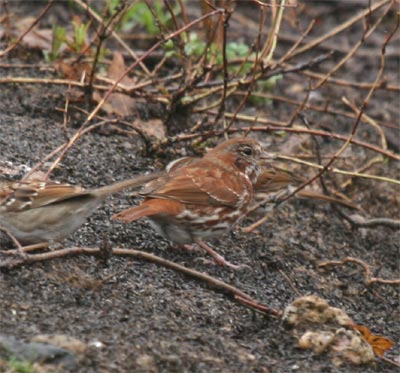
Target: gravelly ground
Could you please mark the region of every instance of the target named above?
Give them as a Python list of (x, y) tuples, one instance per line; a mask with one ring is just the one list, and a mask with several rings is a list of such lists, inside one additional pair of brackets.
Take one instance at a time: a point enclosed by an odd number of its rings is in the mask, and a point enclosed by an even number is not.
[[(280, 321), (254, 312), (236, 303), (232, 299), (178, 273), (144, 261), (112, 256), (107, 262), (91, 257), (78, 256), (39, 263), (0, 273), (0, 333), (28, 340), (38, 334), (68, 334), (90, 345), (79, 359), (79, 372), (167, 371), (214, 372), (287, 371), (328, 372), (390, 372), (396, 369), (380, 360), (374, 365), (359, 367), (335, 367), (326, 355), (319, 356), (296, 347), (296, 340)], [(170, 244), (157, 236), (144, 221), (127, 226), (108, 220), (112, 213), (133, 202), (125, 195), (110, 198), (89, 220), (87, 224), (65, 242), (65, 246), (99, 246), (106, 237), (110, 245), (144, 250), (207, 273), (236, 286), (265, 304), (282, 309), (300, 294), (316, 294), (343, 309), (358, 323), (365, 325), (375, 332), (399, 342), (399, 293), (395, 286), (377, 284), (366, 288), (361, 268), (354, 265), (318, 269), (318, 262), (351, 256), (365, 260), (374, 270), (373, 275), (385, 278), (399, 278), (399, 233), (386, 228), (370, 229), (353, 229), (332, 211), (328, 204), (300, 200), (292, 201), (277, 212), (255, 233), (245, 235), (237, 230), (210, 243), (233, 262), (248, 264), (252, 269), (237, 272), (203, 263), (196, 259), (202, 254), (183, 252), (170, 248)], [(32, 166), (49, 152), (66, 140), (61, 118), (54, 108), (64, 106), (64, 89), (42, 85), (2, 85), (0, 91), (0, 161)], [(139, 138), (128, 138), (108, 129), (87, 134), (72, 148), (53, 178), (88, 186), (101, 185), (160, 167), (174, 157), (170, 153), (145, 155)], [(346, 190), (346, 194), (373, 216), (398, 218), (398, 190), (393, 185), (358, 179)], [(378, 92), (369, 110), (385, 108), (397, 96)], [(37, 76), (37, 70), (2, 69), (0, 76)], [(391, 161), (375, 168), (382, 175), (398, 175), (399, 165)], [(287, 117), (287, 108), (281, 104), (274, 106), (274, 117)], [(277, 88), (280, 94), (288, 93), (293, 80), (281, 81)], [(396, 111), (392, 108), (385, 112), (385, 121), (396, 121)], [(7, 62), (25, 62), (22, 52), (13, 55)], [(377, 62), (357, 59), (357, 64), (369, 69)], [(326, 141), (321, 145), (328, 153), (337, 143)], [(392, 359), (399, 355), (398, 344), (386, 355)], [(396, 64), (389, 60), (388, 75), (395, 73)], [(352, 157), (365, 157), (364, 150), (356, 149)], [(348, 75), (355, 79), (354, 66), (348, 66)], [(334, 128), (335, 124), (330, 117), (323, 125)], [(365, 130), (361, 135), (367, 140), (374, 134)], [(189, 144), (179, 144), (186, 148), (191, 152)]]

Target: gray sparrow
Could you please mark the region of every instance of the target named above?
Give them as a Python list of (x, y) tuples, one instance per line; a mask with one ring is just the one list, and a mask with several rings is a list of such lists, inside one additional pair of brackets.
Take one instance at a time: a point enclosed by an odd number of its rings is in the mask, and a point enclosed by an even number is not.
[(148, 175), (140, 176), (99, 188), (89, 189), (74, 185), (54, 182), (26, 181), (13, 182), (9, 181), (0, 182), (0, 227), (12, 234), (21, 244), (26, 245), (44, 244), (43, 246), (62, 240), (79, 228), (108, 195), (116, 193), (128, 188), (138, 187), (158, 177), (159, 173), (153, 173)]

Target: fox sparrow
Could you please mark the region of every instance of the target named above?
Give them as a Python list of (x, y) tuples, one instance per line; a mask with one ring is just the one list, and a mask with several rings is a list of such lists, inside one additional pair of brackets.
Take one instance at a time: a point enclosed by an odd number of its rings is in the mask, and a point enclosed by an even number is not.
[[(255, 202), (262, 201), (269, 201), (277, 202), (286, 196), (307, 180), (306, 179), (283, 168), (271, 164), (270, 162), (261, 164), (260, 161), (260, 173), (256, 182), (253, 186), (254, 198)], [(296, 193), (296, 197), (305, 198), (324, 201), (339, 204), (354, 209), (358, 209), (355, 205), (343, 199), (330, 196), (308, 189), (301, 189)], [(169, 163), (166, 168), (166, 172), (170, 172), (183, 166), (190, 164), (198, 158), (192, 157), (183, 157)]]
[(23, 181), (17, 182), (0, 182), (0, 226), (12, 234), (20, 243), (41, 246), (46, 246), (51, 243), (64, 239), (83, 224), (88, 216), (93, 212), (108, 195), (118, 192), (126, 188), (140, 186), (160, 175), (157, 172), (149, 175), (139, 176), (135, 178), (115, 183), (111, 185), (95, 189), (85, 189), (79, 186), (54, 182)]
[(253, 200), (253, 185), (257, 182), (260, 172), (260, 160), (271, 158), (256, 140), (245, 138), (235, 138), (222, 143), (201, 158), (184, 158), (170, 164), (164, 175), (148, 183), (140, 193), (145, 198), (140, 206), (132, 207), (113, 216), (113, 219), (125, 222), (131, 222), (147, 216), (156, 231), (169, 240), (181, 245), (196, 243), (213, 257), (216, 263), (237, 269), (239, 266), (231, 264), (201, 240), (219, 234), (232, 228), (246, 213)]

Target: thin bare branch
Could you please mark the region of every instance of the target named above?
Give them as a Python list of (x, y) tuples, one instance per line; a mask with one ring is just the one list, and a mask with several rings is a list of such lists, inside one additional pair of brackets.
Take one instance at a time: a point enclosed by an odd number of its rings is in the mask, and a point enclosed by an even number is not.
[(385, 284), (390, 285), (400, 285), (400, 279), (395, 279), (391, 280), (374, 277), (372, 276), (372, 272), (368, 264), (364, 261), (358, 258), (350, 257), (346, 257), (345, 259), (339, 260), (321, 262), (318, 266), (320, 268), (336, 265), (340, 266), (349, 263), (354, 263), (359, 265), (364, 269), (365, 283), (367, 287), (375, 283)]
[[(276, 317), (280, 317), (282, 312), (259, 303), (255, 299), (243, 292), (239, 289), (207, 274), (170, 261), (150, 253), (132, 249), (119, 248), (115, 248), (111, 250), (113, 255), (128, 256), (147, 261), (173, 270), (195, 279), (201, 282), (204, 282), (212, 288), (222, 291), (232, 296), (239, 301), (256, 310), (270, 314)], [(70, 256), (85, 255), (97, 256), (101, 255), (101, 248), (76, 247), (72, 247), (38, 254), (28, 254), (22, 258), (16, 258), (13, 260), (6, 260), (0, 261), (0, 268), (14, 268), (18, 266)]]

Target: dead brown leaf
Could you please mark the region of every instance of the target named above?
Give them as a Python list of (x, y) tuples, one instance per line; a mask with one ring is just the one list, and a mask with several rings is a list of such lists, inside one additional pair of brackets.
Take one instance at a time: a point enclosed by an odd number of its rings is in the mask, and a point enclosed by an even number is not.
[[(112, 93), (107, 101), (103, 106), (102, 109), (109, 114), (115, 114), (121, 117), (129, 116), (135, 113), (135, 107), (136, 100), (123, 93)], [(123, 56), (120, 52), (115, 52), (113, 59), (110, 65), (108, 70), (107, 77), (113, 80), (116, 80), (125, 72), (126, 68)], [(134, 85), (136, 81), (126, 76), (120, 81), (126, 86)], [(102, 96), (99, 92), (95, 92), (94, 96), (94, 100), (98, 102), (101, 100)]]
[(143, 122), (140, 120), (135, 120), (132, 125), (136, 128), (147, 136), (150, 137), (154, 137), (160, 140), (165, 138), (166, 134), (165, 132), (165, 128), (163, 122), (159, 119), (152, 119), (145, 122)]
[(69, 80), (78, 81), (85, 80), (83, 81), (87, 82), (91, 72), (92, 65), (87, 62), (76, 62), (72, 63), (68, 60), (59, 60), (54, 63), (55, 68), (60, 71), (61, 71), (64, 77)]
[[(24, 36), (22, 40), (22, 44), (29, 48), (33, 49), (37, 49), (47, 51), (51, 51), (52, 47), (53, 31), (49, 28), (40, 29), (39, 27), (34, 27)], [(30, 27), (35, 20), (35, 17), (25, 17), (17, 22), (15, 26), (17, 28), (13, 34), (20, 34)]]

